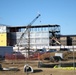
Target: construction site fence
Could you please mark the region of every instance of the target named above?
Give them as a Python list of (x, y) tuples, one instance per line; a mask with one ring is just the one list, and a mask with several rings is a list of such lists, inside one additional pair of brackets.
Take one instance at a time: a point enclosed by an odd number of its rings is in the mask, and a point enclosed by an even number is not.
[(5, 60), (39, 60), (39, 54), (37, 54), (33, 56), (25, 57), (24, 55), (18, 54), (5, 54)]

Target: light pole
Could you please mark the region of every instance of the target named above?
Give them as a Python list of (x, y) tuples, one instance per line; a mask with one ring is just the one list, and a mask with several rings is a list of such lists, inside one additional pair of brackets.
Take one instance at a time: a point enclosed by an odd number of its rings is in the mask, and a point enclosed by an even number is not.
[(74, 49), (74, 45), (73, 47), (73, 64), (74, 70), (73, 74), (75, 74), (75, 60)]

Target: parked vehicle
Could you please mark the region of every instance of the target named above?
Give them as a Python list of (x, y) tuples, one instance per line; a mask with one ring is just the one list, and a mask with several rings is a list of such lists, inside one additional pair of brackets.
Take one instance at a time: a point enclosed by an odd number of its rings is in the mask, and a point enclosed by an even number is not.
[(32, 56), (29, 56), (33, 59), (39, 59), (39, 55), (40, 56), (46, 52), (46, 49), (42, 48), (44, 49), (38, 49), (34, 52), (33, 52)]
[(47, 53), (54, 52), (58, 51), (55, 49), (51, 49), (46, 52)]
[(60, 51), (70, 51), (70, 49), (66, 48), (60, 48)]
[(34, 52), (39, 53), (43, 53), (47, 51), (44, 49), (38, 49)]

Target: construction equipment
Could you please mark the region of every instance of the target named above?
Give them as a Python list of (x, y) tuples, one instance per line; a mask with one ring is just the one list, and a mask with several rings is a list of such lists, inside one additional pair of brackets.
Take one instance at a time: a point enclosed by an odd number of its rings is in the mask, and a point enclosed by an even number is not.
[[(54, 45), (58, 44), (56, 45), (61, 45), (61, 44), (58, 40), (56, 33), (60, 32), (58, 31), (51, 31), (52, 35), (51, 41), (52, 39), (52, 44), (56, 44)], [(59, 36), (59, 35), (58, 34), (58, 36)]]
[[(15, 46), (15, 47), (19, 47), (21, 41), (25, 33), (28, 31), (28, 43), (30, 43), (29, 41), (31, 40), (29, 40), (30, 36), (30, 31), (31, 25), (42, 15), (38, 14), (39, 15), (35, 17), (26, 27), (24, 31), (20, 37), (20, 38), (16, 45)], [(28, 45), (29, 45), (30, 44), (28, 44)]]
[(57, 43), (55, 44), (61, 45), (61, 44), (58, 40), (57, 38), (53, 37), (52, 40), (53, 40)]
[(29, 29), (34, 22), (40, 17), (38, 16), (42, 16), (39, 14), (38, 15), (33, 21), (28, 24), (25, 30), (22, 34), (17, 45), (19, 44), (22, 39), (24, 35)]

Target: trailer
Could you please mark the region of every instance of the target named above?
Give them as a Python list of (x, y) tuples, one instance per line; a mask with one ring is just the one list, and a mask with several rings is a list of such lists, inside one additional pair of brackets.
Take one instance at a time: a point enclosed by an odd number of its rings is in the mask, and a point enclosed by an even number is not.
[(12, 54), (13, 52), (13, 47), (11, 46), (0, 46), (0, 57), (5, 57), (5, 54)]

